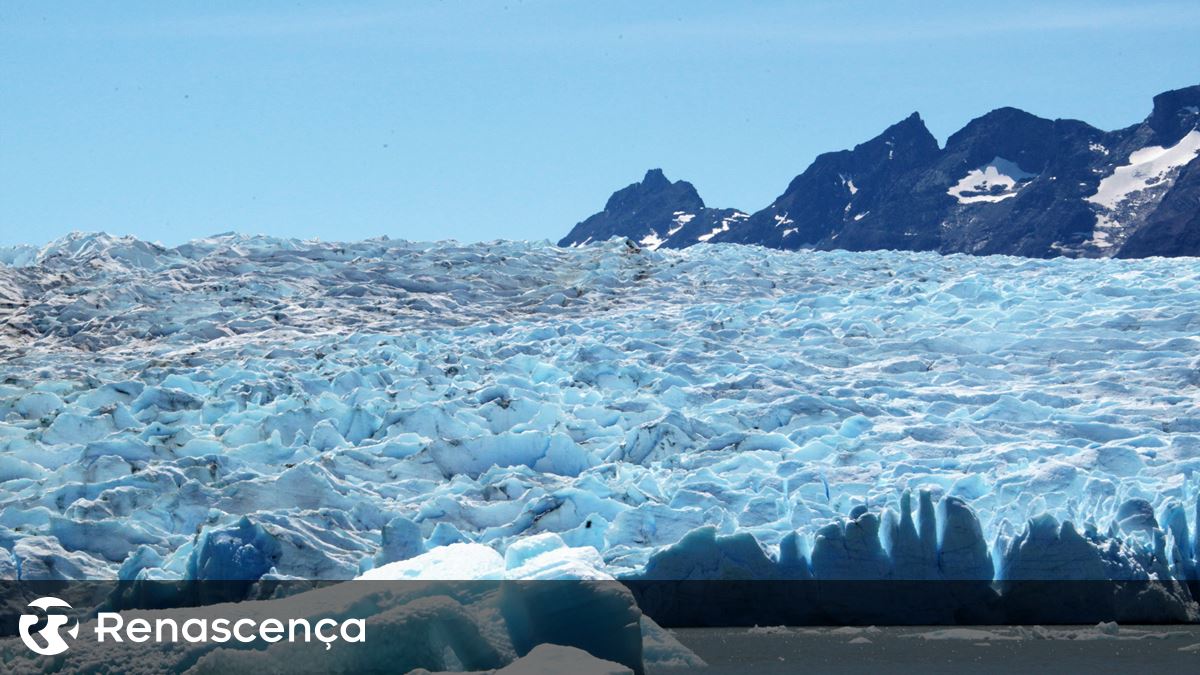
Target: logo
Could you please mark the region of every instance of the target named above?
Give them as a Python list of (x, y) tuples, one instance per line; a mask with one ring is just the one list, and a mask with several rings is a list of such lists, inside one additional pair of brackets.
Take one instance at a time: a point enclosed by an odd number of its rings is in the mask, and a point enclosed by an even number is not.
[[(20, 615), (18, 626), (21, 639), (28, 648), (40, 655), (51, 656), (63, 653), (68, 649), (68, 645), (60, 633), (60, 629), (69, 623), (72, 625), (65, 632), (74, 639), (78, 637), (79, 625), (66, 616), (50, 612), (50, 608), (61, 608), (72, 609), (69, 604), (57, 598), (51, 597), (41, 597), (29, 603), (28, 607), (39, 609), (45, 613), (46, 625), (36, 632), (31, 633), (31, 629), (41, 620), (41, 616), (26, 614)], [(40, 642), (34, 638), (35, 634), (40, 638)]]
[[(250, 644), (258, 641), (269, 644), (282, 641), (307, 643), (315, 641), (323, 643), (326, 650), (330, 650), (335, 642), (361, 643), (366, 641), (366, 623), (364, 618), (350, 618), (342, 620), (323, 618), (313, 622), (306, 618), (279, 619), (194, 617), (185, 619), (175, 616), (137, 617), (127, 620), (117, 612), (98, 612), (92, 629), (97, 642), (166, 643), (227, 643), (233, 641)], [(80, 630), (79, 623), (65, 614), (50, 611), (55, 608), (72, 609), (68, 603), (55, 597), (40, 597), (27, 606), (40, 612), (20, 615), (18, 625), (20, 638), (30, 650), (45, 657), (64, 653), (70, 646), (63, 636), (63, 632), (77, 640)], [(45, 623), (41, 628), (33, 630), (44, 618)]]

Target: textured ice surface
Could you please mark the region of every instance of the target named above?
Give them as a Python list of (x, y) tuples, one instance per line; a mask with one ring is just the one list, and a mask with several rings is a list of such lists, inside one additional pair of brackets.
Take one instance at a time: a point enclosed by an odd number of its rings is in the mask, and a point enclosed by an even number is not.
[(559, 573), (735, 575), (767, 571), (790, 578), (1191, 578), (1195, 573), (1196, 468), (1200, 466), (1200, 260), (1036, 260), (883, 252), (790, 253), (729, 245), (654, 252), (616, 241), (566, 249), (537, 243), (429, 244), (376, 240), (347, 244), (223, 236), (168, 249), (136, 240), (80, 234), (42, 249), (0, 254), (0, 296), (0, 571), (26, 578), (346, 578), (450, 545), (486, 545), (503, 560), (538, 558), (514, 543), (546, 532), (597, 557), (542, 561)]

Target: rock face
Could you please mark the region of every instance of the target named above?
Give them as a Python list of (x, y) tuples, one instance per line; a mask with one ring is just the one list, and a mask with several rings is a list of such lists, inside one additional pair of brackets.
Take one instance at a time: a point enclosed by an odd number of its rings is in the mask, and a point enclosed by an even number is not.
[(940, 147), (916, 112), (856, 148), (819, 155), (770, 205), (750, 215), (735, 210), (707, 208), (691, 183), (668, 181), (659, 169), (648, 172), (643, 180), (614, 194), (601, 212), (576, 225), (559, 245), (574, 245), (624, 236), (651, 248), (682, 248), (703, 242), (753, 244), (782, 249), (913, 250), (1036, 257), (1134, 257), (1200, 255), (1200, 89), (1199, 85), (1156, 95), (1152, 112), (1144, 122), (1117, 131), (1103, 131), (1080, 121), (1044, 119), (1014, 108), (1000, 108), (971, 121)]
[(579, 223), (559, 244), (563, 246), (580, 245), (594, 241), (603, 241), (613, 237), (627, 237), (653, 249), (661, 247), (682, 248), (706, 241), (744, 222), (749, 215), (735, 209), (714, 209), (706, 207), (693, 185), (685, 181), (670, 182), (660, 169), (652, 169), (646, 173), (642, 181), (628, 186), (616, 192), (609, 198), (604, 210)]

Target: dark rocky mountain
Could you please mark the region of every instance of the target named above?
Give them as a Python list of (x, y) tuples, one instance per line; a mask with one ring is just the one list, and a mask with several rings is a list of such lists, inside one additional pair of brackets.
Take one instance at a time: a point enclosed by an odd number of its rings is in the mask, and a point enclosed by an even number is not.
[(659, 168), (646, 172), (642, 182), (632, 184), (616, 192), (610, 197), (603, 210), (578, 224), (559, 244), (563, 246), (583, 244), (592, 241), (603, 241), (615, 236), (631, 238), (653, 248), (661, 247), (682, 248), (709, 240), (715, 235), (745, 220), (749, 215), (735, 209), (714, 209), (706, 207), (693, 185), (685, 181), (670, 182)]
[(1200, 85), (1156, 95), (1151, 115), (1143, 122), (1117, 131), (1104, 131), (1077, 120), (1048, 120), (1014, 108), (1000, 108), (971, 121), (941, 147), (916, 112), (854, 149), (822, 154), (768, 206), (748, 216), (738, 210), (707, 208), (693, 186), (685, 181), (669, 182), (659, 169), (611, 196), (603, 211), (576, 225), (559, 245), (574, 245), (621, 235), (650, 247), (681, 248), (703, 242), (747, 243), (786, 249), (893, 249), (1051, 257), (1126, 257), (1200, 255)]

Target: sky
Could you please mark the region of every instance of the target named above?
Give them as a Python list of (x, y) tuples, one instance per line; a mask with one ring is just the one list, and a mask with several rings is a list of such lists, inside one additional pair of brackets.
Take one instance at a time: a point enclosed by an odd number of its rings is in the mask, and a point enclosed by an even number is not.
[(851, 147), (917, 110), (939, 140), (990, 109), (1011, 104), (1042, 116), (1077, 118), (1109, 130), (1134, 124), (1148, 115), (1154, 93), (1200, 83), (1200, 2), (865, 2), (550, 1), (432, 2), (34, 2), (5, 0), (0, 5), (0, 244), (43, 243), (74, 230), (129, 234), (171, 245), (224, 230), (342, 241), (382, 235), (417, 240), (557, 239), (603, 205), (610, 193), (660, 166), (670, 178), (691, 180), (708, 205), (755, 210), (768, 204), (821, 152)]

